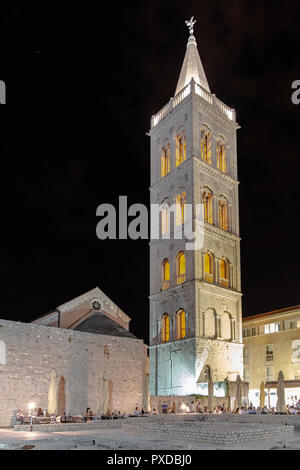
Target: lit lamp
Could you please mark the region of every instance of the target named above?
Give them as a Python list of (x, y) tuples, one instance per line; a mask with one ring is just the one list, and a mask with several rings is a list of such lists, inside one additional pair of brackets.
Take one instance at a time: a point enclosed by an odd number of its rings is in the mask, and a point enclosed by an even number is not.
[(32, 414), (35, 407), (35, 403), (34, 402), (30, 402), (28, 405), (30, 420), (30, 431), (32, 431)]

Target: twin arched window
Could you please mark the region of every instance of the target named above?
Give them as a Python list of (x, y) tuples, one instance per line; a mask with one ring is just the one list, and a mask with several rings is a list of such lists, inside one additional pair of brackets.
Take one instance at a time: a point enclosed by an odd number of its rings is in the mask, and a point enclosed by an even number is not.
[(165, 177), (170, 171), (170, 144), (167, 144), (164, 148), (163, 146), (161, 157), (161, 177)]
[[(229, 288), (230, 272), (230, 262), (225, 258), (219, 259), (219, 283), (222, 287)], [(204, 254), (204, 281), (212, 284), (214, 281), (214, 257), (212, 253), (208, 252)]]
[[(213, 194), (207, 188), (203, 192), (203, 207), (204, 215), (203, 213), (204, 221), (205, 222), (210, 224), (214, 224), (213, 203)], [(219, 210), (218, 219), (218, 224), (220, 228), (226, 231), (230, 230), (229, 229), (228, 218), (228, 201), (224, 196), (220, 196), (218, 206)]]
[[(177, 340), (184, 339), (186, 336), (186, 312), (182, 309), (181, 309), (177, 312), (176, 317), (176, 338)], [(166, 313), (162, 315), (161, 322), (161, 341), (164, 343), (169, 342), (170, 338), (170, 316)]]
[[(184, 283), (186, 279), (186, 258), (184, 252), (181, 252), (177, 255), (176, 260), (176, 275), (177, 285)], [(170, 286), (170, 263), (168, 259), (165, 259), (162, 264), (162, 290), (167, 290)]]
[[(211, 165), (212, 163), (212, 136), (211, 132), (208, 127), (204, 125), (201, 131), (201, 159), (207, 163)], [(227, 171), (226, 150), (226, 143), (223, 137), (221, 135), (217, 141), (217, 168), (224, 173), (228, 172)]]
[(176, 167), (183, 163), (186, 159), (186, 136), (185, 131), (181, 131), (183, 132), (177, 134), (176, 137)]

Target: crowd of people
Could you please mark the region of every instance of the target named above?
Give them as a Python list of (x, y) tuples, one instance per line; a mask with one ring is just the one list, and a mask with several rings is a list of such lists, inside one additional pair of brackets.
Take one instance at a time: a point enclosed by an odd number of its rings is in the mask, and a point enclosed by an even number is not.
[[(206, 414), (210, 413), (217, 414), (231, 413), (236, 414), (276, 414), (277, 412), (275, 407), (268, 408), (267, 406), (263, 407), (256, 407), (251, 404), (248, 406), (237, 407), (234, 411), (232, 411), (226, 408), (225, 403), (221, 405), (215, 407), (211, 413), (206, 405), (202, 407), (200, 401), (195, 405), (193, 400), (189, 405), (183, 404), (179, 405), (177, 411), (175, 402), (170, 407), (165, 400), (161, 406), (161, 410), (162, 414), (170, 414), (178, 412), (197, 413)], [(286, 414), (300, 414), (300, 399), (295, 405), (286, 405)], [(152, 410), (152, 414), (158, 414), (158, 412), (155, 408)]]

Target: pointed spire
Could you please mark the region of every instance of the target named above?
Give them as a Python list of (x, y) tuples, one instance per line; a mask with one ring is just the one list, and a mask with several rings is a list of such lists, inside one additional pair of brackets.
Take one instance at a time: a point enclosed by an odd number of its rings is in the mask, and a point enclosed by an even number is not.
[(198, 52), (196, 40), (193, 34), (193, 26), (196, 21), (193, 21), (193, 16), (190, 21), (186, 21), (190, 34), (187, 45), (187, 48), (179, 79), (177, 85), (175, 96), (189, 83), (192, 78), (194, 78), (195, 82), (204, 87), (207, 91), (211, 92), (208, 84), (201, 60)]

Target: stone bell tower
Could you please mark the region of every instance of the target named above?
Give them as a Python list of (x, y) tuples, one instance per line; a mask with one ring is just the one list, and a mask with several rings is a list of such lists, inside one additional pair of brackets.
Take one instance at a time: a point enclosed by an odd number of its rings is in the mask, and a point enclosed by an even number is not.
[[(236, 132), (238, 128), (235, 117), (235, 111), (224, 104), (211, 92), (198, 51), (193, 29), (193, 19), (187, 23), (190, 33), (185, 56), (174, 97), (152, 118), (150, 131), (151, 147), (151, 175), (150, 202), (161, 207), (160, 238), (151, 238), (150, 247), (150, 389), (152, 395), (187, 395), (201, 392), (201, 383), (205, 382), (205, 371), (208, 365), (214, 382), (222, 382), (226, 378), (233, 380), (243, 372), (242, 345), (242, 324), (238, 195)], [(204, 240), (200, 249), (194, 250), (187, 249), (186, 239), (174, 237), (176, 230), (183, 227), (186, 221), (185, 206), (203, 204), (204, 228)], [(173, 212), (168, 209), (173, 206), (177, 208)]]

